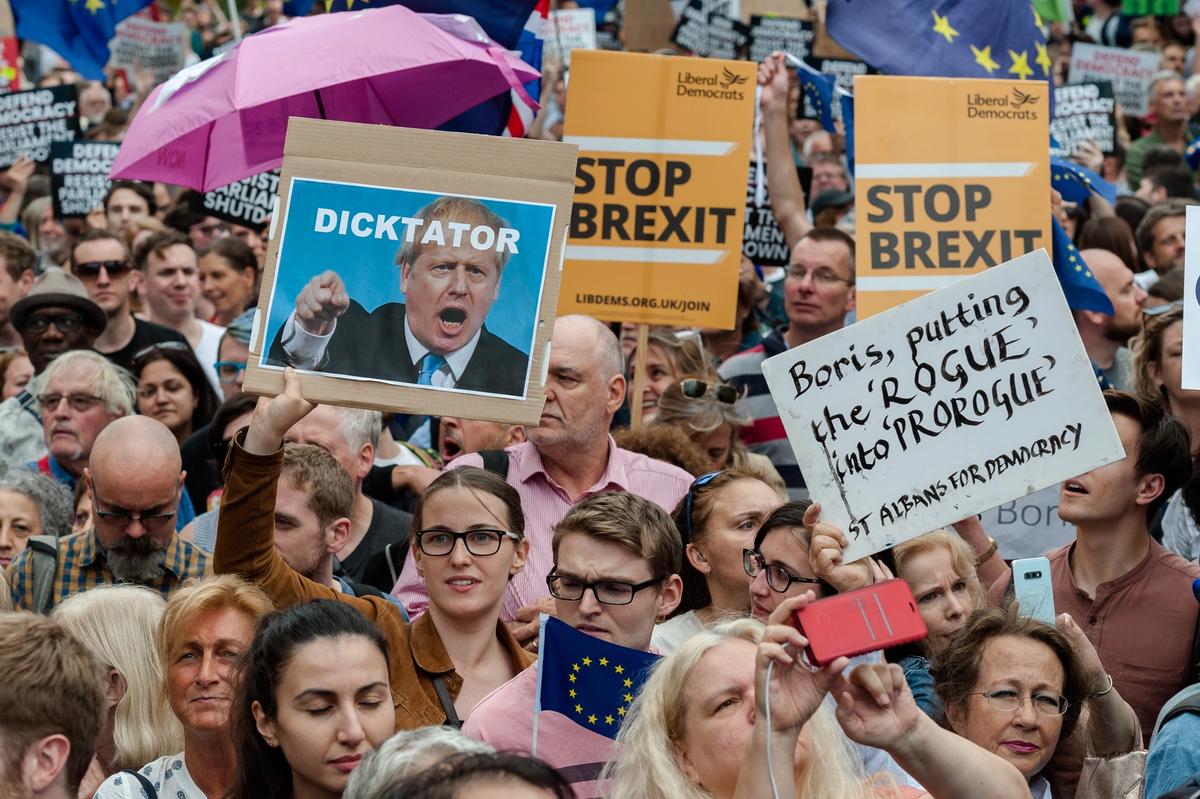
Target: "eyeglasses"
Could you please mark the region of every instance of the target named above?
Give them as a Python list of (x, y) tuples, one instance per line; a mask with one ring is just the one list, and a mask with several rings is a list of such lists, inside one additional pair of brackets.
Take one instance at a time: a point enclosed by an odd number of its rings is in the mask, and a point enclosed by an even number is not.
[(109, 260), (107, 261), (92, 261), (75, 264), (73, 268), (74, 274), (81, 279), (88, 280), (93, 280), (98, 277), (102, 269), (107, 272), (109, 277), (115, 279), (122, 277), (132, 269), (131, 264), (126, 260)]
[(191, 349), (190, 345), (185, 342), (175, 341), (165, 341), (150, 345), (138, 351), (131, 360), (136, 361), (156, 351), (163, 350), (167, 350), (182, 351)]
[(1047, 693), (1039, 693), (1026, 697), (1010, 689), (1000, 689), (988, 692), (974, 692), (969, 695), (976, 695), (983, 696), (989, 705), (994, 709), (1005, 712), (1016, 712), (1028, 698), (1038, 715), (1051, 717), (1064, 715), (1070, 705), (1065, 697), (1059, 695)]
[(719, 471), (715, 471), (698, 477), (690, 486), (685, 499), (684, 515), (685, 533), (683, 542), (685, 546), (691, 542), (693, 536), (692, 517), (693, 498), (697, 489), (706, 485), (722, 473)]
[(461, 539), (469, 553), (478, 556), (491, 556), (498, 552), (503, 541), (507, 538), (517, 542), (521, 541), (521, 536), (512, 532), (495, 529), (480, 528), (463, 532), (456, 532), (438, 529), (430, 529), (422, 530), (417, 533), (418, 548), (426, 555), (435, 557), (448, 556), (453, 550), (457, 542)]
[(766, 574), (766, 582), (771, 589), (779, 593), (785, 593), (793, 583), (798, 583), (819, 585), (823, 582), (818, 579), (803, 577), (798, 577), (791, 574), (782, 566), (766, 563), (761, 553), (749, 548), (743, 550), (743, 565), (745, 573), (752, 577), (756, 577), (765, 570)]
[(688, 378), (680, 381), (680, 389), (682, 394), (689, 399), (701, 399), (709, 393), (713, 393), (718, 401), (724, 404), (731, 405), (735, 404), (739, 398), (738, 391), (731, 385), (719, 383), (709, 383), (705, 381), (693, 378)]
[(221, 383), (234, 383), (246, 368), (246, 362), (238, 361), (218, 361), (213, 364)]
[(59, 393), (50, 393), (37, 395), (37, 401), (43, 413), (49, 413), (55, 411), (63, 400), (66, 400), (71, 409), (81, 413), (89, 410), (102, 402), (102, 399), (93, 395), (78, 393), (66, 395)]
[(23, 327), (23, 331), (35, 334), (44, 333), (53, 324), (61, 333), (70, 334), (75, 332), (82, 328), (85, 322), (85, 315), (78, 313), (66, 313), (55, 315), (33, 315), (26, 318)]
[(148, 532), (159, 532), (165, 529), (170, 520), (176, 516), (178, 505), (168, 511), (150, 514), (143, 513), (133, 514), (122, 511), (106, 511), (101, 508), (94, 484), (94, 480), (90, 480), (90, 486), (94, 502), (94, 515), (111, 525), (121, 528), (126, 528), (135, 521), (139, 522)]
[(822, 267), (811, 271), (801, 265), (789, 265), (786, 270), (786, 277), (795, 280), (802, 280), (806, 277), (811, 277), (814, 284), (826, 287), (839, 283), (853, 284), (854, 280), (841, 277), (834, 270), (827, 267)]
[(598, 602), (608, 605), (628, 605), (633, 601), (635, 594), (644, 589), (662, 582), (664, 578), (660, 577), (634, 584), (618, 581), (603, 581), (589, 582), (572, 577), (552, 573), (546, 577), (550, 593), (553, 597), (567, 601), (581, 601), (586, 590), (590, 589)]
[(229, 227), (222, 223), (211, 223), (209, 224), (195, 225), (189, 230), (201, 233), (206, 236), (215, 236), (213, 235), (225, 236), (229, 234)]
[(1142, 310), (1142, 315), (1146, 317), (1155, 317), (1169, 312), (1175, 309), (1183, 307), (1183, 300), (1177, 300), (1172, 302), (1155, 306), (1150, 308), (1146, 308)]

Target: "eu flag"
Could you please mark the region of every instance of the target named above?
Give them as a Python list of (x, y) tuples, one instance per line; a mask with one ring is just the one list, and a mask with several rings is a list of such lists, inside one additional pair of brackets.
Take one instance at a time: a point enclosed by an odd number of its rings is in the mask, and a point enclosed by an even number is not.
[(854, 122), (854, 100), (852, 95), (848, 93), (842, 93), (839, 97), (843, 127), (846, 156), (850, 172), (854, 175), (854, 165), (855, 161), (854, 144), (855, 127)]
[[(527, 22), (536, 4), (536, 0), (370, 0), (370, 8), (397, 4), (405, 6), (418, 13), (463, 14), (473, 17), (490, 37), (506, 49), (515, 50)], [(364, 8), (364, 0), (324, 0), (327, 13)]]
[(826, 26), (833, 39), (884, 74), (942, 77), (969, 77), (1050, 80), (1052, 64), (1038, 17), (1028, 0), (828, 0)]
[(808, 101), (817, 113), (823, 129), (830, 132), (834, 132), (835, 128), (833, 116), (833, 109), (836, 80), (834, 76), (825, 74), (815, 69), (802, 61), (794, 61), (797, 65), (797, 74), (802, 94)]
[(1057, 157), (1050, 157), (1052, 187), (1060, 192), (1064, 200), (1082, 204), (1086, 202), (1093, 191), (1111, 204), (1116, 203), (1117, 187), (1086, 167)]
[(110, 57), (109, 42), (115, 35), (117, 24), (150, 4), (151, 0), (10, 0), (17, 37), (46, 45), (54, 50), (65, 59), (84, 77), (91, 80), (105, 80), (104, 69)]
[(552, 711), (568, 717), (579, 726), (610, 738), (615, 739), (629, 708), (659, 657), (647, 652), (622, 647), (577, 631), (569, 625), (553, 617), (541, 615), (535, 712)]
[(1053, 263), (1069, 307), (1073, 310), (1087, 310), (1112, 315), (1114, 312), (1112, 304), (1094, 274), (1090, 272), (1077, 249), (1068, 237), (1056, 218), (1052, 216)]

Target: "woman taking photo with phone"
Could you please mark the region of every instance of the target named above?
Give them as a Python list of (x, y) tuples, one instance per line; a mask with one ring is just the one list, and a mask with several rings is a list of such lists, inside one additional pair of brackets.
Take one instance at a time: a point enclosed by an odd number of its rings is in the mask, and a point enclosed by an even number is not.
[(397, 730), (444, 723), (460, 724), (477, 701), (533, 663), (533, 656), (523, 650), (498, 616), (509, 579), (523, 568), (528, 550), (518, 493), (496, 474), (473, 468), (448, 470), (433, 481), (413, 509), (413, 558), (428, 587), (431, 610), (410, 625), (398, 606), (384, 597), (352, 597), (302, 577), (288, 566), (273, 546), (274, 516), (284, 433), (316, 407), (301, 397), (298, 376), (290, 368), (284, 374), (285, 392), (272, 399), (260, 398), (246, 433), (230, 443), (229, 464), (219, 520), (214, 562), (217, 573), (234, 573), (263, 588), (279, 608), (320, 597), (345, 603), (379, 626), (389, 643), (391, 675)]

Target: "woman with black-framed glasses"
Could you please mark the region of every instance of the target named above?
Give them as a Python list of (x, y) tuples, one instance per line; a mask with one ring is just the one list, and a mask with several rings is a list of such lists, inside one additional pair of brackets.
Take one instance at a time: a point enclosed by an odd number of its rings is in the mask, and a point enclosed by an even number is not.
[(764, 623), (771, 611), (786, 599), (812, 590), (818, 599), (836, 593), (836, 589), (818, 577), (809, 560), (810, 536), (804, 525), (805, 512), (811, 503), (804, 501), (784, 503), (769, 514), (757, 531), (752, 549), (743, 554), (743, 568), (752, 579), (749, 587), (751, 614)]

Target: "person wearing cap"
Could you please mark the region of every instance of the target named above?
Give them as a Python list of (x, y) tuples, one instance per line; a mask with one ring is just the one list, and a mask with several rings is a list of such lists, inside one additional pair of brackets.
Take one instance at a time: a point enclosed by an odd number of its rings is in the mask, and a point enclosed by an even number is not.
[(37, 255), (25, 240), (14, 234), (0, 231), (0, 350), (20, 347), (22, 343), (19, 334), (13, 326), (9, 317), (11, 306), (28, 293), (34, 282)]
[(854, 194), (847, 190), (835, 188), (829, 188), (823, 190), (814, 197), (811, 206), (811, 212), (814, 224), (819, 227), (824, 226), (836, 226), (850, 211), (854, 205)]
[[(9, 311), (9, 320), (20, 335), (36, 374), (40, 375), (53, 359), (65, 352), (78, 349), (90, 349), (107, 324), (107, 316), (100, 307), (90, 300), (82, 283), (72, 275), (56, 269), (47, 272), (37, 279), (27, 294), (12, 305)], [(15, 465), (39, 459), (46, 454), (41, 416), (34, 396), (36, 391), (32, 384), (0, 404), (0, 465)]]
[(101, 308), (108, 317), (108, 323), (94, 344), (94, 348), (118, 366), (129, 370), (136, 356), (151, 345), (174, 341), (187, 345), (187, 339), (175, 330), (133, 316), (131, 298), (134, 279), (134, 266), (128, 248), (117, 235), (107, 230), (91, 230), (74, 242), (70, 258), (71, 272), (81, 280), (93, 302)]

